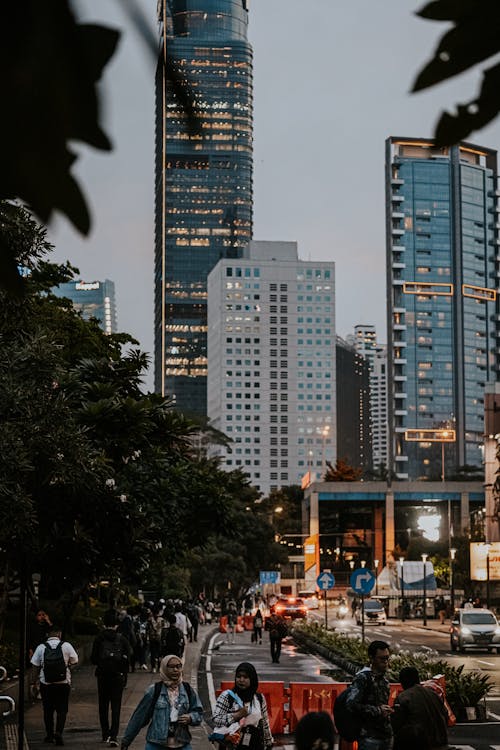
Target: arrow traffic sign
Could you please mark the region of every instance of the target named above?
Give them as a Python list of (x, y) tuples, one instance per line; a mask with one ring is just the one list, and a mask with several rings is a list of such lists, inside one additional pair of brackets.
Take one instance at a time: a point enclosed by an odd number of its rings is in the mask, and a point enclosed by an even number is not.
[(335, 578), (333, 574), (329, 572), (324, 571), (317, 577), (316, 582), (321, 591), (325, 591), (330, 589), (335, 586)]
[(353, 571), (350, 577), (350, 584), (355, 593), (365, 595), (370, 593), (375, 584), (375, 577), (371, 571), (363, 568), (360, 568)]

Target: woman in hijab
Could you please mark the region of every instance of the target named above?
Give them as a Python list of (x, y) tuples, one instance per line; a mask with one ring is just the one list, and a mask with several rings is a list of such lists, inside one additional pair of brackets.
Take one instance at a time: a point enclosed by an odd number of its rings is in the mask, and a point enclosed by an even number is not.
[(191, 737), (188, 725), (196, 726), (201, 723), (203, 710), (199, 697), (187, 682), (182, 682), (182, 660), (175, 655), (169, 654), (161, 660), (159, 673), (161, 680), (148, 688), (129, 721), (121, 743), (122, 750), (128, 748), (143, 727), (149, 725), (147, 730), (145, 750), (160, 750), (164, 748), (191, 750)]
[(243, 662), (236, 668), (234, 687), (230, 690), (223, 691), (217, 700), (213, 715), (215, 733), (219, 732), (224, 735), (240, 735), (238, 747), (247, 750), (266, 750), (272, 747), (273, 741), (270, 727), (266, 701), (263, 695), (257, 691), (258, 685), (258, 677), (255, 668), (251, 663)]

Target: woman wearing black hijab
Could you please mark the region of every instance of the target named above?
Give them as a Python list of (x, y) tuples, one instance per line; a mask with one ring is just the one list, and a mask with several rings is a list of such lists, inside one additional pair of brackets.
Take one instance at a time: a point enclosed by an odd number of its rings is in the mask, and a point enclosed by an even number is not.
[(258, 685), (258, 677), (255, 668), (251, 663), (243, 662), (236, 668), (234, 688), (223, 691), (217, 700), (213, 715), (214, 731), (225, 735), (241, 735), (236, 746), (242, 750), (266, 750), (272, 747), (273, 742), (265, 697), (257, 691)]

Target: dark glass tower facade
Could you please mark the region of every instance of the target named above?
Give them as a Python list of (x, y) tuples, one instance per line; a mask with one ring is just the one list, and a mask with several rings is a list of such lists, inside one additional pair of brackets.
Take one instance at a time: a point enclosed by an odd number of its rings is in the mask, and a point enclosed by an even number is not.
[[(252, 50), (247, 40), (248, 10), (246, 0), (162, 0), (159, 5), (161, 44), (156, 86), (155, 281), (155, 389), (162, 394), (173, 396), (178, 410), (206, 415), (207, 359), (207, 275), (221, 258), (238, 258), (252, 236)], [(187, 82), (193, 93), (198, 114), (198, 132), (189, 131), (185, 109), (164, 74), (164, 61), (167, 49), (178, 77)]]
[(448, 149), (439, 148), (429, 139), (389, 138), (386, 143), (386, 194), (388, 305), (388, 369), (390, 444), (396, 476), (401, 479), (452, 477), (460, 466), (481, 466), (484, 429), (484, 391), (486, 383), (498, 379), (498, 256), (497, 152), (464, 142)]

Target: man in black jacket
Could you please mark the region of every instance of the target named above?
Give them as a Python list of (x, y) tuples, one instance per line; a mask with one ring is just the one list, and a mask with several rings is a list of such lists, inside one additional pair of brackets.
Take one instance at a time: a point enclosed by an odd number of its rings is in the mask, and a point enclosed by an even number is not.
[(393, 750), (435, 750), (448, 747), (447, 726), (447, 715), (443, 702), (431, 688), (420, 685), (419, 673), (415, 667), (404, 667), (400, 672), (399, 677), (403, 690), (396, 699), (394, 706), (394, 713), (391, 717), (395, 741)]
[[(104, 629), (94, 640), (91, 657), (92, 664), (96, 665), (96, 672), (98, 692), (99, 716), (102, 734), (102, 739), (112, 747), (118, 747), (117, 737), (119, 726), (122, 696), (126, 682), (130, 658), (132, 654), (131, 646), (126, 638), (116, 631), (119, 623), (115, 612), (111, 610), (104, 613)], [(111, 724), (109, 720), (109, 712), (111, 708)]]
[(393, 734), (390, 719), (393, 710), (389, 705), (390, 684), (386, 676), (390, 655), (389, 645), (385, 642), (377, 640), (370, 642), (368, 648), (368, 656), (371, 664), (357, 673), (352, 681), (346, 703), (346, 707), (352, 712), (359, 722), (361, 729), (358, 741), (358, 750), (391, 750), (392, 746)]

